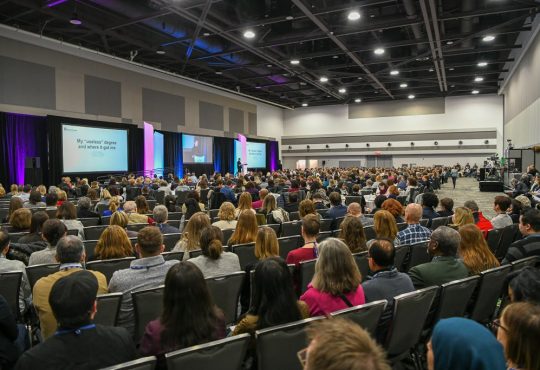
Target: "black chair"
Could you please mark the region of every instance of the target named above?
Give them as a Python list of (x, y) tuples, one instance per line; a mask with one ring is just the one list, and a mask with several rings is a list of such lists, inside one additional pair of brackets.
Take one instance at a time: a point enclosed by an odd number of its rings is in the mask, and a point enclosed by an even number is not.
[(172, 234), (163, 234), (163, 243), (165, 246), (165, 251), (171, 251), (179, 240), (180, 240), (182, 234), (178, 233), (174, 233)]
[(505, 280), (512, 267), (511, 265), (505, 265), (503, 266), (487, 270), (480, 273), (481, 278), (476, 293), (476, 299), (470, 315), (470, 318), (478, 322), (485, 324), (491, 321), (495, 314), (498, 301), (502, 294)]
[(234, 233), (235, 229), (224, 229), (223, 231), (222, 229), (223, 238), (222, 242), (225, 246), (232, 235)]
[(280, 234), (281, 224), (267, 224), (263, 226), (272, 228), (276, 234), (276, 236), (279, 236)]
[(444, 226), (448, 224), (448, 217), (436, 217), (438, 218), (433, 218), (431, 224), (431, 230), (435, 230), (436, 229), (440, 226)]
[(183, 212), (169, 212), (168, 215), (168, 220), (181, 220), (183, 214), (181, 213)]
[(299, 289), (299, 295), (303, 294), (307, 289), (308, 284), (310, 283), (314, 275), (315, 271), (315, 264), (317, 260), (313, 259), (314, 260), (309, 260), (300, 262), (298, 269), (299, 269), (299, 280), (300, 284)]
[(100, 370), (154, 370), (156, 366), (157, 360), (156, 356), (150, 356), (148, 357), (140, 358), (136, 360), (131, 361), (105, 368)]
[(212, 209), (208, 210), (208, 212), (210, 219), (214, 219), (214, 218), (218, 217), (219, 209)]
[(368, 257), (368, 251), (363, 251), (365, 252), (353, 253), (353, 256), (360, 272), (362, 277), (363, 282), (371, 272), (369, 268)]
[(111, 294), (97, 295), (97, 311), (93, 321), (97, 324), (108, 326), (116, 326), (121, 303), (122, 298), (123, 294), (121, 293), (109, 293)]
[(431, 257), (428, 252), (427, 249), (428, 242), (420, 242), (410, 246), (409, 259), (407, 265), (407, 271), (416, 266), (421, 264), (426, 263), (431, 261)]
[(289, 215), (289, 220), (291, 221), (295, 221), (300, 220), (300, 216), (298, 211), (294, 212), (290, 212)]
[(159, 204), (164, 204), (165, 192), (166, 191), (158, 191), (154, 192), (155, 199), (158, 205)]
[(181, 191), (176, 191), (175, 194), (177, 198), (176, 199), (176, 204), (179, 205), (183, 205), (187, 199), (187, 197), (190, 192), (191, 191), (183, 190)]
[(200, 249), (196, 249), (198, 250), (193, 250), (189, 252), (189, 258), (194, 258), (202, 255), (202, 250)]
[(98, 225), (100, 226), (96, 226), (84, 227), (84, 231), (85, 239), (88, 240), (99, 240), (100, 237), (103, 232), (108, 226), (109, 225)]
[(157, 201), (155, 200), (147, 200), (148, 208), (150, 211), (154, 211), (153, 210), (157, 204)]
[(238, 305), (241, 289), (245, 275), (244, 270), (227, 275), (212, 277), (205, 279), (214, 303), (224, 311), (226, 325), (236, 322)]
[(405, 266), (409, 252), (410, 252), (410, 248), (407, 244), (402, 246), (398, 246), (395, 248), (395, 252), (394, 265), (400, 272), (404, 272), (406, 266)]
[(365, 236), (368, 241), (376, 238), (376, 233), (374, 229), (374, 226), (367, 226), (363, 228), (365, 229), (364, 230)]
[(184, 252), (163, 252), (161, 254), (166, 261), (171, 260), (173, 260), (182, 261)]
[(508, 250), (511, 244), (515, 241), (521, 239), (521, 234), (519, 230), (519, 224), (513, 224), (503, 228), (501, 232), (501, 236), (496, 253), (495, 252), (495, 257), (500, 261), (505, 257)]
[(78, 229), (69, 229), (66, 231), (66, 235), (74, 236), (78, 236)]
[(289, 252), (299, 247), (303, 240), (300, 236), (292, 236), (288, 237), (284, 237), (278, 238), (279, 248), (279, 253), (281, 258), (286, 259), (287, 256)]
[(377, 327), (381, 317), (387, 305), (387, 300), (378, 300), (380, 301), (375, 301), (362, 305), (356, 306), (331, 313), (331, 316), (337, 316), (349, 319), (368, 331), (374, 338), (375, 336)]
[(419, 340), (431, 306), (439, 288), (435, 286), (396, 296), (394, 299), (394, 303), (392, 324), (389, 331), (385, 345), (390, 363), (395, 364), (410, 355), (412, 349), (417, 345)]
[(322, 316), (308, 319), (255, 331), (258, 366), (258, 370), (275, 370), (279, 369), (288, 370), (302, 370), (302, 367), (297, 357), (297, 353), (308, 345), (305, 330), (306, 326), (315, 321), (322, 319)]
[(403, 222), (404, 223), (398, 223), (397, 225), (398, 231), (401, 231), (407, 228), (408, 226), (408, 224)]
[(323, 219), (324, 219), (327, 214), (328, 210), (329, 209), (324, 208), (326, 209), (317, 209), (317, 213), (319, 213)]
[(85, 249), (86, 257), (86, 261), (91, 261), (95, 259), (95, 249), (97, 245), (98, 240), (84, 240), (83, 242)]
[(420, 225), (426, 227), (427, 227), (429, 223), (429, 219), (421, 219), (420, 221)]
[(12, 243), (17, 243), (21, 237), (25, 236), (29, 234), (29, 232), (20, 232), (16, 233), (10, 233), (9, 235), (11, 244)]
[(98, 271), (102, 273), (106, 278), (108, 283), (114, 273), (114, 272), (122, 269), (126, 269), (130, 267), (131, 262), (136, 258), (134, 257), (124, 257), (126, 258), (121, 258), (105, 260), (89, 261), (91, 262), (86, 263), (86, 268), (89, 270)]
[(361, 205), (363, 197), (361, 196), (345, 196), (345, 205), (347, 206), (352, 203), (357, 203)]
[(0, 295), (4, 297), (8, 304), (11, 310), (14, 317), (19, 318), (21, 317), (21, 313), (19, 309), (19, 295), (21, 287), (22, 279), (23, 274), (22, 271), (13, 271), (11, 272), (4, 272), (0, 273)]
[(324, 218), (320, 220), (320, 232), (332, 231), (333, 219), (324, 219)]
[(30, 266), (26, 267), (26, 276), (27, 274), (29, 284), (32, 289), (37, 281), (43, 277), (45, 277), (58, 271), (60, 264), (42, 264)]
[(102, 215), (104, 211), (108, 209), (110, 205), (101, 203), (96, 205), (96, 212), (100, 215)]
[(512, 271), (517, 271), (523, 269), (523, 268), (528, 266), (537, 267), (540, 262), (540, 257), (538, 256), (530, 256), (532, 257), (528, 257), (512, 262), (511, 261)]
[(110, 225), (110, 220), (111, 216), (102, 216), (101, 219), (101, 225), (108, 225), (106, 226)]
[(323, 231), (325, 232), (320, 232), (317, 236), (316, 241), (317, 239), (317, 243), (321, 243), (322, 242), (326, 239), (332, 237), (333, 231)]
[(489, 247), (493, 254), (495, 255), (497, 252), (499, 245), (501, 239), (502, 229), (493, 229), (489, 231), (488, 231), (486, 240)]
[(253, 243), (249, 243), (234, 245), (231, 247), (231, 251), (237, 255), (239, 259), (241, 269), (244, 270), (247, 265), (253, 262), (256, 262), (257, 260), (254, 253), (255, 247), (255, 243), (251, 242)]
[(132, 231), (138, 232), (143, 228), (150, 225), (147, 223), (134, 223), (132, 224), (128, 224), (127, 226), (127, 230)]
[(333, 230), (337, 230), (341, 228), (341, 223), (344, 221), (345, 217), (345, 216), (343, 217), (339, 217), (335, 219), (334, 220), (332, 227)]
[(170, 218), (167, 222), (167, 224), (178, 229), (180, 229), (181, 224), (181, 220), (170, 220)]
[(283, 222), (281, 226), (281, 233), (283, 237), (288, 236), (301, 235), (301, 221), (292, 221), (288, 222)]
[(477, 275), (443, 284), (441, 287), (436, 313), (434, 317), (434, 323), (441, 319), (453, 317), (462, 317), (465, 315), (468, 305), (475, 290), (480, 280), (480, 276)]
[(165, 357), (168, 369), (184, 369), (213, 370), (217, 369), (224, 370), (240, 370), (251, 339), (250, 335), (246, 333), (188, 348), (179, 350), (165, 354)]
[(162, 311), (164, 286), (160, 286), (158, 287), (132, 292), (132, 297), (135, 319), (135, 341), (137, 344), (143, 335), (146, 325), (151, 321), (159, 317)]
[(92, 218), (79, 218), (78, 220), (82, 223), (84, 227), (96, 226), (100, 225), (99, 224), (100, 219), (96, 217)]

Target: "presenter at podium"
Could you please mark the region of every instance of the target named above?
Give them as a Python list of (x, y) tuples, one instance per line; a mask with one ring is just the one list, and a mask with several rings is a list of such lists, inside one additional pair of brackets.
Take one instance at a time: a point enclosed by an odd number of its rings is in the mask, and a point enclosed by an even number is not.
[(237, 165), (237, 170), (238, 174), (242, 173), (243, 171), (243, 167), (242, 163), (241, 158), (238, 158)]

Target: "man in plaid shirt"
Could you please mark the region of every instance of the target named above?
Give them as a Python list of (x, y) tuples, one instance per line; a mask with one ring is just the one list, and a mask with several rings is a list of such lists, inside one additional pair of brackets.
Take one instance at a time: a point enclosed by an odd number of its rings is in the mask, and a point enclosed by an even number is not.
[(422, 214), (422, 206), (415, 203), (408, 204), (405, 210), (405, 220), (409, 226), (407, 228), (399, 232), (397, 236), (400, 245), (410, 245), (418, 243), (424, 241), (429, 240), (431, 235), (431, 230), (419, 224)]

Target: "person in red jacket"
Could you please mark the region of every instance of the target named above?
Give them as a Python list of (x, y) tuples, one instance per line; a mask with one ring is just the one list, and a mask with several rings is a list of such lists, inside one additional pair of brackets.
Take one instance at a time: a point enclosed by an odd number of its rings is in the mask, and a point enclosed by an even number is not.
[(473, 200), (469, 200), (464, 203), (464, 207), (470, 209), (473, 214), (475, 224), (483, 233), (484, 237), (486, 237), (488, 231), (493, 229), (493, 226), (491, 222), (483, 216), (482, 212), (480, 212), (477, 203)]

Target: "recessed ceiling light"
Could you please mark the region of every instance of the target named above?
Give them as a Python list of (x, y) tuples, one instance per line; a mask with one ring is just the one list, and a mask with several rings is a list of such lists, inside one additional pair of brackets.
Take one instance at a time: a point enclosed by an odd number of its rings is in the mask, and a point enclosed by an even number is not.
[(455, 70), (454, 69), (453, 67), (448, 69), (451, 71)]
[(340, 57), (336, 55), (335, 55), (331, 58), (336, 59)]
[(398, 75), (399, 73), (399, 71), (397, 70), (392, 70), (391, 72), (390, 70), (390, 75)]
[(295, 18), (292, 16), (288, 16), (284, 19), (288, 20), (292, 20)]
[(215, 74), (220, 75), (222, 75), (222, 72), (220, 71), (216, 71)]
[(495, 40), (495, 36), (491, 35), (487, 35), (482, 38), (482, 41), (486, 42), (490, 42), (494, 40)]
[(164, 55), (166, 53), (164, 49), (161, 47), (160, 47), (156, 50), (156, 54), (160, 55)]
[(323, 76), (321, 77), (320, 77), (319, 81), (324, 83), (325, 82), (329, 81), (328, 80), (328, 78), (324, 76)]
[(259, 83), (257, 83), (255, 87), (257, 89), (261, 89), (261, 87)]
[(204, 31), (203, 36), (208, 37), (206, 36), (210, 36), (210, 33), (209, 32), (205, 32)]
[(408, 99), (414, 99), (415, 97), (415, 95), (411, 94), (409, 96), (408, 94)]
[(479, 94), (479, 90), (472, 90), (471, 93), (474, 94)]
[(346, 91), (346, 88), (341, 88), (338, 90), (340, 94), (341, 92), (342, 94), (346, 93), (347, 89)]
[(355, 101), (355, 103), (359, 103), (363, 100), (361, 98), (357, 98), (353, 101)]
[(302, 103), (302, 107), (307, 107), (308, 105), (308, 103)]
[(350, 11), (348, 15), (348, 19), (352, 21), (355, 21), (361, 18), (361, 14), (357, 11)]
[(385, 50), (382, 48), (376, 48), (374, 51), (375, 54), (377, 55), (381, 55), (385, 53)]
[(69, 22), (74, 25), (81, 25), (82, 23), (82, 21), (78, 16), (77, 12), (74, 12)]
[(306, 82), (301, 81), (299, 84), (302, 86), (308, 85), (306, 83)]
[(265, 65), (269, 68), (274, 67), (272, 66), (274, 65), (270, 64)]
[(296, 59), (293, 59), (289, 62), (291, 63), (289, 64), (296, 65), (300, 64), (300, 60)]
[(451, 45), (455, 42), (451, 40), (450, 40), (446, 42), (447, 45)]
[(243, 36), (248, 39), (251, 39), (255, 37), (255, 32), (252, 31), (252, 30), (248, 30), (244, 32)]
[(434, 71), (432, 67), (431, 69), (430, 67), (429, 72), (433, 72)]
[(487, 66), (488, 63), (486, 62), (480, 62), (477, 64), (479, 67), (483, 67)]
[(401, 88), (405, 88), (409, 86), (408, 85), (407, 83), (401, 83), (400, 86)]
[(475, 77), (474, 81), (477, 82), (481, 82), (485, 79), (482, 77)]

